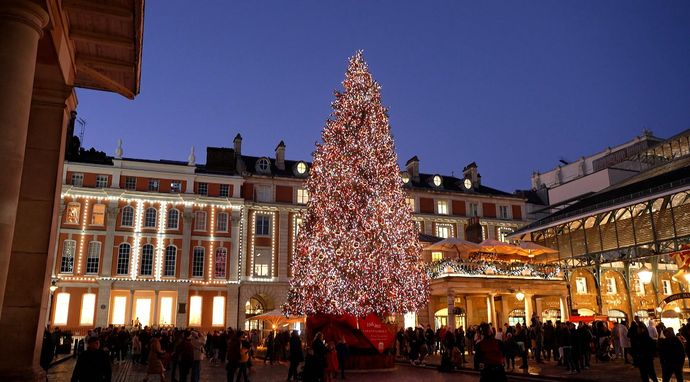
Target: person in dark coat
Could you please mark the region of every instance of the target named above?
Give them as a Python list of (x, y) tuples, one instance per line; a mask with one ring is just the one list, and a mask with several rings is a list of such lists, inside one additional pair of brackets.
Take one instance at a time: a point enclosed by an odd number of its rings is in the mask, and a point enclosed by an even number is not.
[(290, 362), (288, 374), (288, 381), (292, 380), (297, 381), (298, 375), (298, 366), (304, 359), (302, 347), (302, 342), (297, 331), (295, 329), (291, 335), (289, 342), (289, 362)]
[(326, 355), (328, 351), (321, 332), (317, 332), (312, 343), (313, 359), (313, 370), (316, 377), (315, 381), (323, 381), (324, 377), (326, 362)]
[(240, 349), (241, 345), (240, 338), (241, 332), (238, 331), (237, 333), (229, 332), (227, 336), (231, 339), (228, 341), (226, 355), (227, 363), (226, 367), (227, 375), (227, 382), (233, 382), (235, 374), (239, 366), (240, 358)]
[(345, 379), (345, 362), (348, 355), (349, 351), (347, 344), (344, 337), (336, 344), (335, 348), (337, 355), (338, 363), (341, 375), (341, 379)]
[(275, 341), (274, 332), (270, 332), (268, 336), (265, 341), (266, 349), (266, 355), (264, 359), (264, 364), (266, 364), (266, 362), (270, 360), (270, 364), (272, 365), (274, 360), (275, 352)]
[(504, 360), (503, 356), (504, 352), (503, 345), (501, 341), (495, 339), (493, 332), (489, 324), (483, 323), (478, 329), (482, 336), (482, 339), (476, 343), (474, 353), (474, 365), (475, 369), (480, 371), (480, 382), (503, 382), (507, 381), (504, 366)]
[(112, 377), (111, 365), (108, 354), (100, 349), (100, 341), (98, 337), (89, 337), (87, 344), (87, 349), (78, 359), (72, 375), (71, 382), (110, 382)]
[(650, 379), (655, 382), (658, 381), (654, 367), (654, 360), (656, 349), (655, 344), (650, 335), (645, 325), (637, 325), (636, 329), (637, 331), (637, 339), (639, 347), (637, 353), (637, 365), (639, 369), (642, 381), (646, 382)]
[(684, 346), (680, 340), (675, 334), (672, 328), (665, 328), (663, 331), (664, 337), (658, 341), (658, 348), (662, 372), (662, 381), (666, 382), (670, 381), (671, 376), (675, 375), (677, 381), (682, 382), (683, 380), (683, 367), (685, 359), (685, 351)]
[(189, 373), (192, 367), (194, 360), (194, 348), (191, 341), (191, 333), (185, 332), (183, 338), (181, 342), (176, 349), (176, 351), (178, 354), (179, 370), (180, 382), (187, 382)]

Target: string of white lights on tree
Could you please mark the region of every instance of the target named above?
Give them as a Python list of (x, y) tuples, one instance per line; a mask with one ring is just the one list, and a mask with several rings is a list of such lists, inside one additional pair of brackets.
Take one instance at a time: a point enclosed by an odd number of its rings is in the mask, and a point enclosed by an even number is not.
[(335, 100), (332, 104), (333, 111), (322, 133), (323, 143), (317, 145), (306, 187), (310, 196), (296, 244), (296, 251), (292, 263), (294, 275), (284, 310), (291, 314), (349, 314), (361, 317), (371, 313), (382, 315), (415, 311), (426, 303), (428, 298), (428, 277), (420, 257), (421, 250), (410, 207), (406, 203), (386, 109), (381, 104), (380, 85), (373, 80), (361, 51), (350, 58), (343, 86), (345, 91), (335, 93)]

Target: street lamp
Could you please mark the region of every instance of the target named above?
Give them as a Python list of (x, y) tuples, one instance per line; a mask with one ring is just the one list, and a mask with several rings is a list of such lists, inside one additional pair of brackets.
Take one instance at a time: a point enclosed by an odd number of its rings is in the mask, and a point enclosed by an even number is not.
[(52, 302), (54, 293), (58, 288), (57, 284), (57, 280), (52, 280), (49, 288), (50, 294), (47, 309), (48, 319), (47, 317), (48, 324), (50, 324), (51, 310), (52, 306)]
[(652, 276), (653, 275), (651, 271), (645, 266), (647, 265), (643, 265), (641, 269), (637, 273), (639, 278), (642, 283), (647, 284), (651, 282)]
[(524, 292), (520, 291), (519, 291), (517, 292), (516, 292), (515, 296), (518, 301), (523, 301), (525, 297), (525, 296)]
[(53, 280), (49, 288), (51, 295), (58, 289), (58, 287), (55, 280)]

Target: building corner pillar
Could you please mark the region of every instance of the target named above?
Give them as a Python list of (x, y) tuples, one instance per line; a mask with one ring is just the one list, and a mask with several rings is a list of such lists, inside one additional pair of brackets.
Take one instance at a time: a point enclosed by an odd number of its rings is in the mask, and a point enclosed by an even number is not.
[(449, 289), (447, 295), (447, 329), (455, 329), (455, 316), (454, 312), (455, 304), (455, 292), (453, 289)]

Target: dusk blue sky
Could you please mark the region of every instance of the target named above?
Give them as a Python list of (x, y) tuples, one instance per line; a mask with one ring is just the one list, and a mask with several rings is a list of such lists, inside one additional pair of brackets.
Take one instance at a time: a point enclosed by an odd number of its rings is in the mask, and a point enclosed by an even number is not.
[(285, 140), (288, 159), (309, 159), (331, 109), (334, 89), (340, 88), (349, 56), (361, 48), (376, 80), (382, 85), (383, 101), (389, 112), (400, 164), (417, 154), (422, 172), (459, 175), (466, 164), (476, 160), (484, 184), (508, 191), (529, 187), (531, 172), (555, 167), (561, 157), (569, 161), (630, 139), (646, 128), (665, 138), (690, 127), (690, 1), (297, 1), (158, 1), (146, 2), (141, 92), (134, 102), (113, 94), (79, 89), (79, 116), (87, 121), (84, 146), (100, 148), (112, 156), (118, 137), (124, 140), (125, 157), (186, 160), (191, 146), (196, 146), (197, 162), (204, 163), (206, 146), (231, 146), (234, 135), (243, 134), (243, 154), (273, 156), (278, 141)]

